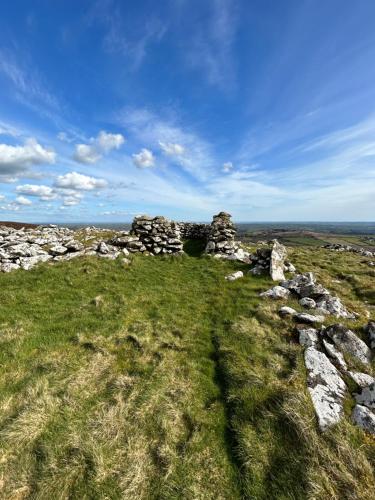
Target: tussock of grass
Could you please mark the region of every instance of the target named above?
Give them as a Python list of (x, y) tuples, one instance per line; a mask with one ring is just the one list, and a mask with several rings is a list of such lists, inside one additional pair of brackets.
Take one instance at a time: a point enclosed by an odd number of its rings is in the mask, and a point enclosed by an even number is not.
[[(292, 322), (278, 317), (278, 304), (259, 299), (258, 293), (271, 285), (268, 278), (248, 276), (233, 283), (225, 282), (224, 276), (244, 265), (197, 256), (201, 249), (196, 243), (187, 247), (192, 256), (173, 258), (134, 257), (132, 266), (124, 268), (119, 261), (107, 261), (88, 258), (0, 276), (1, 301), (0, 320), (0, 498), (123, 498), (130, 499), (169, 498), (203, 499), (270, 498), (370, 498), (375, 487), (372, 468), (375, 460), (374, 441), (347, 421), (323, 436), (319, 433), (306, 386), (302, 352), (295, 340)], [(294, 251), (292, 260), (301, 271), (316, 270), (319, 280), (342, 297), (346, 305), (361, 313), (372, 308), (361, 301), (364, 296), (371, 303), (371, 276), (355, 255), (300, 248)], [(352, 274), (359, 280), (344, 279)]]

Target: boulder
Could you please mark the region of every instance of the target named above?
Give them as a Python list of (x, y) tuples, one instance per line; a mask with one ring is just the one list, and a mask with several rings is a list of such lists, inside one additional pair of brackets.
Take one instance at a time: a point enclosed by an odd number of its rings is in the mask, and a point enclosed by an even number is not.
[(346, 390), (346, 386), (338, 371), (325, 354), (312, 347), (308, 347), (305, 351), (304, 355), (307, 372), (307, 383), (317, 417), (319, 426), (323, 432), (340, 421), (343, 415), (343, 401)]
[(300, 305), (308, 309), (313, 309), (316, 307), (316, 303), (314, 299), (307, 297), (305, 297), (301, 299), (300, 298), (299, 303)]
[(341, 351), (349, 354), (361, 362), (369, 365), (371, 358), (371, 352), (367, 345), (353, 332), (342, 324), (335, 324), (330, 326), (325, 330), (325, 334), (333, 341), (337, 348)]
[(347, 365), (343, 355), (335, 346), (327, 341), (327, 340), (323, 339), (323, 344), (326, 351), (329, 357), (337, 364), (340, 369), (346, 371), (347, 369)]
[(375, 382), (375, 378), (365, 373), (356, 372), (348, 371), (347, 373), (350, 377), (359, 387), (364, 388), (369, 386)]

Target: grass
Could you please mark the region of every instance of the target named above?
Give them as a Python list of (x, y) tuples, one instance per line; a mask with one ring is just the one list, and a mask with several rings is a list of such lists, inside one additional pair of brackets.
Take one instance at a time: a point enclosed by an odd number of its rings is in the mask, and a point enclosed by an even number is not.
[[(279, 318), (276, 304), (257, 296), (272, 284), (268, 278), (248, 276), (231, 284), (224, 280), (224, 275), (247, 266), (200, 256), (200, 242), (187, 242), (183, 258), (134, 256), (131, 266), (124, 267), (120, 261), (89, 258), (51, 265), (46, 263), (29, 272), (19, 271), (0, 276), (0, 498), (23, 499), (121, 499), (306, 499), (371, 499), (374, 492), (375, 441), (346, 420), (325, 435), (319, 433), (306, 386), (302, 352), (296, 341), (291, 321)], [(314, 270), (322, 283), (339, 294), (350, 308), (374, 316), (373, 270), (361, 263), (359, 256), (302, 247), (291, 250), (291, 259), (300, 271)], [(360, 333), (364, 320), (350, 324)]]

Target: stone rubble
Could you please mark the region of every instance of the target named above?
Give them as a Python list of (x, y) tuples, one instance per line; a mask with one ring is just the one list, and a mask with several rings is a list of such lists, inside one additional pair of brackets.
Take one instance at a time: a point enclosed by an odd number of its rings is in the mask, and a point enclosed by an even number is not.
[(363, 256), (368, 257), (375, 257), (375, 252), (370, 251), (363, 248), (354, 247), (350, 245), (345, 245), (337, 243), (333, 243), (331, 244), (327, 244), (322, 247), (323, 248), (339, 252), (348, 252), (357, 253)]

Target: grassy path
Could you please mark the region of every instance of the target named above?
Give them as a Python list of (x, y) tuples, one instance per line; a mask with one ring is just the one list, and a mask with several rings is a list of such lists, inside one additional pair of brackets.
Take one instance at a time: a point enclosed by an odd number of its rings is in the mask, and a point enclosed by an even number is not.
[[(0, 277), (0, 497), (19, 499), (105, 499), (177, 499), (368, 498), (374, 484), (371, 463), (374, 459), (374, 448), (364, 435), (347, 423), (323, 438), (317, 431), (311, 404), (305, 389), (305, 377), (300, 347), (295, 343), (290, 325), (278, 317), (275, 304), (259, 301), (258, 293), (269, 285), (268, 278), (248, 278), (232, 283), (225, 282), (223, 276), (242, 265), (208, 258), (139, 258), (127, 269), (118, 262), (89, 259), (38, 268), (30, 272), (16, 272)], [(323, 279), (329, 279), (334, 273), (330, 255), (320, 269)], [(293, 260), (302, 267), (310, 265), (311, 255), (301, 252)], [(358, 301), (349, 279), (344, 292), (349, 300)], [(368, 275), (357, 274), (367, 287)]]

